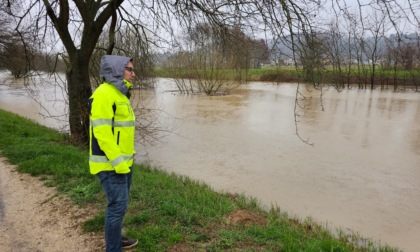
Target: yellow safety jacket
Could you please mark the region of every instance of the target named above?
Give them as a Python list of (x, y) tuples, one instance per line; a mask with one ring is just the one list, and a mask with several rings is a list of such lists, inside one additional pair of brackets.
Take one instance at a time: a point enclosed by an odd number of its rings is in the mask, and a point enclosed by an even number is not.
[[(112, 84), (105, 82), (98, 87), (90, 98), (89, 102), (90, 112), (90, 138), (89, 165), (91, 174), (96, 174), (102, 171), (111, 171), (115, 170), (118, 173), (122, 174), (130, 172), (130, 168), (133, 164), (133, 157), (135, 153), (134, 143), (135, 135), (135, 115), (131, 106), (129, 99), (123, 94)], [(131, 83), (124, 81), (124, 83), (131, 89)]]

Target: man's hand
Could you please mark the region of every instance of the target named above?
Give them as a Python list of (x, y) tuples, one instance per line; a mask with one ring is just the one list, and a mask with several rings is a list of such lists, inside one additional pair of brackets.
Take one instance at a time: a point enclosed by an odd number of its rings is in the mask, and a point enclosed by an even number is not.
[(129, 167), (126, 162), (123, 162), (119, 164), (120, 165), (115, 166), (115, 172), (118, 174), (126, 174), (130, 172), (131, 171)]

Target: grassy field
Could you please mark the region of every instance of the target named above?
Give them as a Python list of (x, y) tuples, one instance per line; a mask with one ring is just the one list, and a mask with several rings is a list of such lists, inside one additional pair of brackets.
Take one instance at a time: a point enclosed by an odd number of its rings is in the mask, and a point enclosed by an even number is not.
[(361, 87), (365, 88), (369, 86), (373, 83), (374, 86), (387, 87), (393, 87), (395, 90), (397, 87), (416, 87), (416, 91), (420, 86), (420, 70), (399, 70), (395, 72), (392, 70), (385, 70), (377, 67), (372, 75), (372, 69), (367, 66), (361, 67), (354, 66), (350, 69), (342, 68), (340, 73), (337, 69), (334, 70), (331, 66), (327, 66), (322, 69), (314, 69), (312, 76), (308, 76), (303, 69), (297, 69), (292, 66), (283, 66), (278, 68), (271, 67), (255, 69), (241, 70), (240, 74), (232, 69), (227, 69), (213, 70), (205, 73), (201, 70), (175, 69), (153, 68), (154, 76), (170, 78), (199, 78), (204, 79), (210, 76), (218, 76), (217, 78), (229, 80), (236, 80), (239, 75), (241, 80), (252, 81), (285, 82), (293, 82), (322, 83), (336, 85), (342, 85), (357, 84)]
[[(337, 237), (309, 219), (300, 220), (292, 218), (278, 208), (265, 211), (259, 206), (256, 200), (239, 195), (217, 193), (208, 186), (185, 177), (167, 173), (142, 165), (135, 165), (134, 170), (130, 204), (124, 225), (127, 235), (140, 239), (136, 251), (317, 251), (400, 251), (385, 245), (379, 246), (370, 241), (356, 235), (342, 235)], [(0, 109), (0, 155), (6, 157), (10, 163), (17, 165), (19, 171), (39, 177), (46, 186), (56, 187), (59, 194), (66, 194), (81, 207), (92, 207), (98, 209), (99, 214), (94, 216), (84, 224), (84, 231), (89, 232), (103, 232), (104, 212), (106, 202), (96, 177), (89, 174), (87, 150), (68, 144), (67, 136)]]

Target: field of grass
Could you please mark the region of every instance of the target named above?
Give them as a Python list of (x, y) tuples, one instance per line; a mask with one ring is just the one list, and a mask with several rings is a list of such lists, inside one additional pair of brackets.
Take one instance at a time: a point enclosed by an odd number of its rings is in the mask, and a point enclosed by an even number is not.
[[(247, 198), (242, 195), (217, 193), (208, 186), (185, 177), (166, 173), (138, 163), (134, 168), (133, 181), (130, 202), (124, 225), (128, 236), (139, 238), (138, 251), (317, 251), (400, 251), (397, 249), (375, 243), (354, 235), (333, 236), (330, 232), (309, 219), (299, 220), (291, 217), (277, 207), (265, 212), (254, 199)], [(0, 109), (0, 155), (7, 158), (8, 162), (16, 165), (19, 172), (28, 173), (44, 181), (45, 186), (56, 187), (59, 194), (66, 194), (80, 207), (92, 207), (98, 209), (99, 214), (86, 222), (83, 227), (86, 232), (103, 232), (104, 212), (106, 201), (97, 178), (89, 174), (87, 149), (70, 145), (67, 136), (6, 111)]]
[(308, 82), (323, 83), (335, 85), (338, 84), (342, 85), (355, 84), (365, 88), (373, 83), (374, 86), (389, 87), (416, 87), (416, 91), (420, 86), (420, 70), (399, 70), (395, 72), (392, 70), (384, 70), (379, 67), (375, 68), (375, 73), (372, 75), (372, 69), (367, 66), (360, 68), (354, 66), (349, 70), (343, 67), (340, 72), (336, 69), (334, 70), (331, 66), (327, 66), (321, 70), (315, 69), (312, 76), (308, 76), (303, 69), (297, 69), (292, 66), (283, 66), (278, 68), (272, 67), (242, 70), (239, 74), (233, 69), (213, 70), (213, 73), (204, 74), (198, 70), (178, 69), (174, 69), (154, 68), (154, 76), (170, 78), (199, 78), (204, 78), (207, 76), (217, 75), (222, 79), (232, 80), (237, 79), (240, 75), (241, 80), (252, 81), (285, 82)]

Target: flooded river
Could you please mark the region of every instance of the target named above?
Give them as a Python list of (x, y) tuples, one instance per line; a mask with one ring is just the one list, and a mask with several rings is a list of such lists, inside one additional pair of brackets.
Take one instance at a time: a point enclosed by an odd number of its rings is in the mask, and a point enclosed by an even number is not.
[[(205, 182), (218, 191), (240, 193), (257, 198), (265, 206), (276, 205), (293, 216), (303, 219), (309, 216), (322, 224), (356, 232), (367, 238), (401, 248), (405, 251), (420, 251), (420, 154), (420, 93), (354, 89), (338, 92), (334, 89), (324, 90), (321, 101), (320, 91), (302, 86), (298, 89), (305, 96), (299, 100), (297, 125), (294, 116), (296, 84), (249, 83), (226, 96), (182, 95), (174, 91), (174, 83), (168, 79), (157, 79), (156, 91), (136, 91), (135, 100), (140, 98), (143, 104), (151, 104), (160, 111), (156, 118), (156, 123), (172, 132), (164, 135), (160, 142), (153, 145), (138, 146), (137, 161), (149, 163), (164, 170), (187, 176)], [(26, 116), (50, 127), (65, 129), (65, 121), (57, 121), (39, 114), (45, 114), (38, 103), (32, 101), (26, 90), (19, 83), (12, 88), (10, 82), (2, 81), (9, 85), (0, 85), (0, 108)], [(41, 101), (42, 107), (50, 109), (53, 117), (63, 113), (62, 93), (57, 88), (51, 96), (52, 87), (42, 87), (48, 90), (39, 92), (37, 99)], [(296, 128), (302, 138), (314, 146), (303, 143), (296, 134)]]

